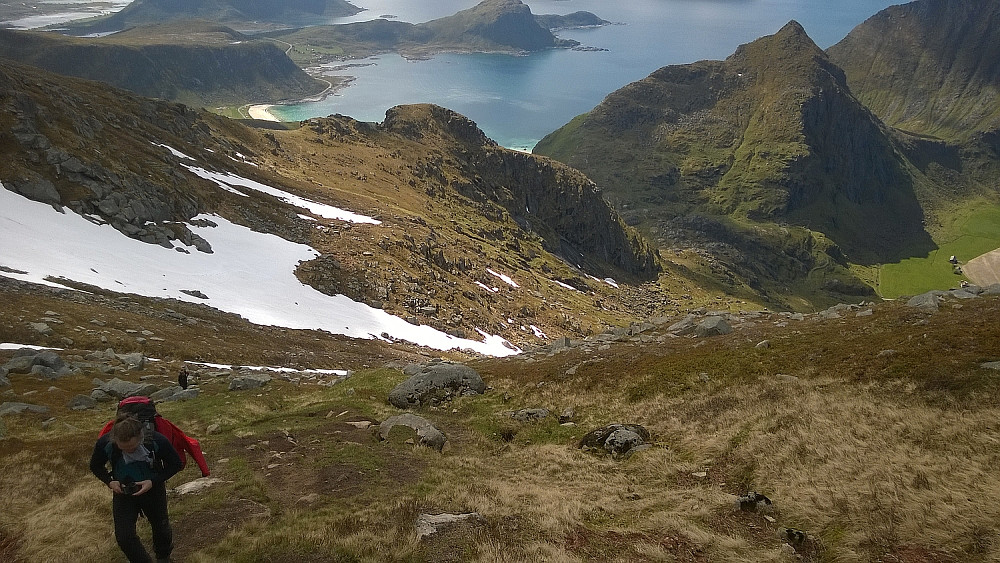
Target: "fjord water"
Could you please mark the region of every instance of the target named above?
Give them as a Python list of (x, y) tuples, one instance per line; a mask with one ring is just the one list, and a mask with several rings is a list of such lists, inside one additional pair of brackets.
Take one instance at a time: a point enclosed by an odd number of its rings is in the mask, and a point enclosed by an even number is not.
[[(452, 109), (474, 120), (492, 139), (509, 148), (530, 149), (543, 136), (597, 105), (606, 95), (664, 66), (727, 57), (741, 44), (774, 33), (790, 20), (797, 20), (820, 47), (826, 48), (840, 40), (855, 26), (894, 2), (885, 0), (629, 0), (525, 0), (534, 14), (566, 14), (584, 9), (618, 25), (556, 32), (559, 37), (577, 40), (583, 45), (607, 51), (550, 50), (525, 56), (486, 54), (440, 54), (428, 60), (408, 61), (394, 53), (351, 62), (353, 66), (329, 74), (356, 77), (349, 86), (321, 101), (273, 107), (272, 112), (281, 119), (297, 120), (340, 113), (364, 121), (381, 121), (388, 108), (401, 104), (430, 102)], [(391, 14), (401, 21), (417, 23), (453, 14), (477, 4), (478, 0), (357, 0), (352, 3), (367, 10), (337, 23), (368, 20)]]

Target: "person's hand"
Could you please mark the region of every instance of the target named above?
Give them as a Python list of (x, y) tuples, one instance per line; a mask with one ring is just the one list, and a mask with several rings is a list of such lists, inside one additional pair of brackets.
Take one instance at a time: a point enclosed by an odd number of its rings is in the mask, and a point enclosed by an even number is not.
[(145, 480), (137, 483), (141, 487), (133, 496), (141, 495), (147, 492), (152, 488), (153, 484), (152, 480)]
[(109, 482), (108, 486), (114, 493), (119, 494), (123, 494), (123, 492), (118, 481), (114, 480), (110, 482)]

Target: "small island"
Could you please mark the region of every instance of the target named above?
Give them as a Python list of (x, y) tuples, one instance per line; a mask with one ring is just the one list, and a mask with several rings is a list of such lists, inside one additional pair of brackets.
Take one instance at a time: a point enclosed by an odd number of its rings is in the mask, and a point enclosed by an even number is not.
[(603, 26), (611, 23), (589, 12), (577, 12), (567, 15), (535, 15), (519, 0), (485, 0), (478, 5), (450, 16), (418, 24), (383, 19), (331, 26), (313, 26), (300, 29), (269, 32), (266, 36), (291, 45), (288, 55), (304, 68), (329, 62), (393, 52), (410, 59), (419, 59), (446, 52), (473, 53), (502, 53), (518, 55), (554, 48), (580, 48), (579, 42), (556, 37), (551, 30)]

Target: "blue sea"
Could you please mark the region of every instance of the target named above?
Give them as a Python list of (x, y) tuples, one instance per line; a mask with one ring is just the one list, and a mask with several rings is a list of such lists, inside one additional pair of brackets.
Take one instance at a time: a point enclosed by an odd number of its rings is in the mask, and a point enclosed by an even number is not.
[[(557, 35), (603, 51), (550, 50), (525, 56), (482, 54), (441, 54), (427, 60), (408, 61), (395, 54), (344, 62), (351, 66), (327, 74), (353, 77), (351, 84), (325, 100), (273, 107), (272, 113), (287, 121), (341, 113), (363, 121), (381, 122), (386, 110), (396, 105), (429, 102), (452, 109), (474, 120), (484, 132), (503, 146), (529, 151), (539, 139), (600, 103), (606, 95), (667, 65), (683, 64), (706, 59), (725, 59), (741, 44), (774, 33), (790, 20), (797, 20), (820, 47), (827, 48), (842, 39), (852, 28), (894, 2), (879, 0), (529, 0), (524, 3), (536, 14), (567, 14), (584, 9), (616, 24), (598, 28), (557, 31)], [(352, 3), (367, 10), (337, 24), (393, 16), (399, 21), (417, 23), (445, 16), (476, 5), (478, 0), (356, 0)]]

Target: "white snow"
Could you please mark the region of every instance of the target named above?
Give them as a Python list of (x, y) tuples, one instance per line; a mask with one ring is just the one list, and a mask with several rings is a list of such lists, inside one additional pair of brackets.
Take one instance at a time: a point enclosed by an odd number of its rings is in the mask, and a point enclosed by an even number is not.
[(195, 160), (189, 156), (184, 153), (173, 148), (168, 145), (159, 143), (152, 143), (153, 145), (165, 148), (169, 150), (173, 156), (189, 160)]
[(548, 338), (547, 336), (541, 329), (534, 325), (530, 325), (530, 327), (536, 337), (541, 338)]
[[(240, 366), (240, 367), (256, 371), (268, 371), (280, 373), (305, 373), (325, 375), (340, 375), (338, 376), (348, 375), (348, 370), (328, 369), (299, 369), (283, 367), (257, 366)], [(217, 364), (213, 363), (190, 361), (186, 361), (187, 364), (196, 365), (218, 369), (232, 369), (232, 365)]]
[[(25, 274), (2, 273), (8, 277), (39, 283), (47, 276), (60, 277), (116, 291), (207, 304), (223, 311), (239, 314), (254, 323), (300, 329), (317, 329), (358, 338), (379, 338), (384, 331), (391, 339), (404, 340), (441, 350), (460, 348), (500, 357), (520, 352), (502, 338), (482, 333), (485, 342), (456, 338), (425, 325), (415, 326), (400, 318), (339, 295), (330, 297), (298, 281), (293, 272), (299, 263), (319, 256), (315, 249), (271, 235), (255, 232), (212, 214), (198, 217), (210, 219), (218, 227), (188, 227), (211, 243), (214, 253), (209, 254), (193, 249), (185, 253), (127, 238), (109, 225), (97, 225), (72, 212), (59, 213), (49, 205), (35, 202), (0, 187), (0, 265), (29, 273)], [(182, 289), (202, 291), (209, 299), (204, 300), (182, 293)]]
[(222, 188), (244, 196), (235, 186), (247, 188), (271, 195), (291, 205), (303, 208), (318, 216), (329, 219), (336, 219), (354, 223), (381, 224), (379, 220), (331, 206), (312, 201), (264, 184), (229, 173), (222, 173), (210, 171), (199, 167), (183, 165), (188, 170), (200, 177), (214, 182)]
[(496, 277), (500, 279), (509, 285), (515, 288), (519, 288), (519, 285), (510, 277), (506, 275), (497, 272), (491, 269), (487, 269), (487, 272)]
[(58, 348), (42, 346), (21, 344), (11, 343), (0, 343), (0, 350), (15, 350), (22, 349), (45, 350), (63, 350), (62, 348)]
[(499, 292), (499, 288), (495, 287), (492, 288), (487, 286), (481, 282), (475, 280), (474, 284), (478, 286), (487, 291), (497, 293), (495, 292)]
[(574, 287), (570, 285), (557, 280), (549, 280), (564, 288), (576, 291), (580, 291)]

